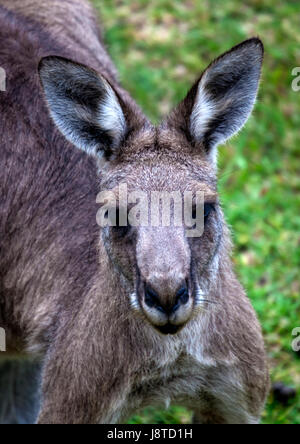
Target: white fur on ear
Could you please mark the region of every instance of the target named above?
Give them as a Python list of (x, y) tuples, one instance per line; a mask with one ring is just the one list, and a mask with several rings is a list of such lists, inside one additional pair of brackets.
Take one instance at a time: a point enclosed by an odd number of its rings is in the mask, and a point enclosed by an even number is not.
[[(191, 133), (196, 140), (201, 140), (203, 136), (209, 129), (211, 123), (214, 117), (217, 113), (217, 105), (209, 96), (205, 89), (205, 82), (206, 72), (204, 74), (199, 85), (194, 107), (192, 112), (191, 119)], [(213, 163), (217, 163), (217, 147), (213, 146), (208, 154), (211, 159)]]
[(212, 162), (217, 163), (217, 146), (225, 142), (242, 128), (250, 116), (256, 100), (263, 58), (263, 45), (259, 39), (255, 38), (245, 41), (213, 62), (204, 73), (199, 82), (196, 96), (190, 119), (190, 133), (195, 140), (203, 143)]
[(203, 134), (204, 134), (208, 131), (210, 123), (213, 117), (216, 113), (216, 105), (213, 101), (209, 96), (205, 89), (205, 82), (206, 72), (202, 78), (198, 88), (197, 96), (191, 117), (191, 132), (194, 137), (198, 140), (200, 140)]
[(99, 125), (101, 125), (102, 129), (115, 135), (115, 141), (117, 145), (120, 143), (120, 137), (122, 137), (126, 130), (126, 122), (124, 114), (120, 104), (114, 92), (108, 83), (106, 85), (106, 95), (99, 105), (98, 119)]
[(126, 132), (127, 123), (119, 100), (114, 90), (105, 78), (87, 67), (59, 57), (46, 57), (41, 62), (39, 70), (42, 84), (52, 119), (65, 138), (78, 148), (90, 154), (108, 159), (115, 153), (122, 141)]

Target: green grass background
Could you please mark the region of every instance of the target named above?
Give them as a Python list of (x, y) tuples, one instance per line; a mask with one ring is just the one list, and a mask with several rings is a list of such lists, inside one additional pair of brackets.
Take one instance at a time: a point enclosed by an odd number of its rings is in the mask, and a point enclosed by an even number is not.
[[(220, 192), (228, 222), (233, 227), (236, 249), (234, 258), (240, 278), (247, 290), (262, 323), (270, 361), (273, 381), (282, 381), (295, 387), (298, 391), (297, 399), (284, 408), (270, 397), (263, 419), (263, 423), (300, 424), (300, 358), (291, 350), (292, 330), (300, 325), (300, 133), (300, 93), (292, 90), (292, 69), (300, 65), (300, 0), (280, 2), (273, 0), (248, 0), (241, 2), (230, 0), (132, 0), (128, 1), (106, 0), (93, 0), (101, 15), (109, 51), (119, 70), (123, 85), (127, 88), (151, 119), (156, 122), (184, 97), (193, 82), (212, 59), (247, 37), (259, 35), (264, 41), (266, 52), (260, 95), (253, 117), (239, 136), (220, 149)], [(188, 423), (191, 419), (191, 413), (180, 407), (172, 407), (169, 411), (163, 412), (150, 408), (133, 418), (132, 423)]]

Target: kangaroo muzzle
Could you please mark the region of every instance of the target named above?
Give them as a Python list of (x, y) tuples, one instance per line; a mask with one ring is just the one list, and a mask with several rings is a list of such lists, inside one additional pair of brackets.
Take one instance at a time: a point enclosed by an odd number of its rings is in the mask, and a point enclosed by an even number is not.
[(149, 322), (162, 333), (167, 334), (175, 334), (189, 321), (192, 315), (194, 306), (194, 301), (192, 285), (190, 277), (190, 250), (183, 231), (179, 229), (169, 228), (148, 228), (142, 231), (137, 246), (137, 250), (138, 266), (140, 274), (139, 295), (139, 301), (142, 311)]

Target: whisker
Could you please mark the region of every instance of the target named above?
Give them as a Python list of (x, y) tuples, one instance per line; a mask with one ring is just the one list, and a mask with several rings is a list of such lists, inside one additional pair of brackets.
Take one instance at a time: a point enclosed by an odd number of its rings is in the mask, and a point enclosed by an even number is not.
[(196, 299), (196, 302), (199, 303), (206, 302), (204, 303), (209, 303), (217, 305), (220, 304), (216, 301), (205, 299)]

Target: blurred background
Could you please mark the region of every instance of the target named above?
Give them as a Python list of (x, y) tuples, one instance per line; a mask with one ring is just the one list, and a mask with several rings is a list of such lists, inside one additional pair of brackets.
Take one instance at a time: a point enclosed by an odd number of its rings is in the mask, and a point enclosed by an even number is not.
[[(238, 275), (246, 288), (262, 324), (270, 361), (272, 381), (285, 383), (291, 389), (277, 390), (271, 395), (263, 417), (263, 423), (300, 424), (300, 353), (292, 351), (292, 330), (300, 326), (300, 93), (292, 90), (292, 70), (300, 65), (300, 0), (280, 2), (273, 0), (245, 0), (241, 2), (230, 0), (132, 0), (128, 1), (106, 0), (92, 0), (101, 15), (109, 51), (119, 70), (122, 82), (150, 118), (156, 122), (181, 100), (201, 72), (214, 58), (246, 38), (259, 35), (264, 42), (266, 53), (259, 99), (252, 118), (241, 134), (220, 150), (219, 186), (226, 218), (232, 227), (236, 247), (234, 258)], [(179, 406), (164, 412), (151, 408), (132, 418), (131, 423), (190, 423), (192, 414)]]

